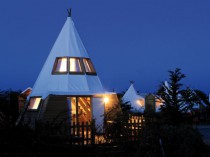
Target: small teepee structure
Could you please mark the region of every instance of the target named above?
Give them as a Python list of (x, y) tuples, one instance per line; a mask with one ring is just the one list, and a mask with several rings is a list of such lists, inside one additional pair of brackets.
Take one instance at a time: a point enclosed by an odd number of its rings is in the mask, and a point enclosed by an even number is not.
[(131, 105), (132, 109), (131, 111), (135, 113), (135, 112), (140, 113), (157, 112), (161, 111), (159, 110), (162, 103), (157, 97), (155, 94), (148, 93), (146, 94), (142, 94), (138, 93), (134, 87), (134, 83), (135, 82), (131, 81), (131, 85), (130, 86), (123, 96), (122, 99), (124, 102), (129, 102)]
[[(45, 63), (34, 85), (31, 93), (28, 98), (28, 102), (25, 106), (25, 112), (22, 113), (18, 122), (22, 122), (30, 124), (30, 126), (35, 127), (35, 123), (37, 120), (45, 123), (56, 121), (66, 126), (76, 123), (88, 122), (89, 124), (94, 118), (96, 125), (103, 127), (103, 116), (107, 110), (113, 106), (111, 105), (117, 104), (117, 98), (116, 93), (109, 93), (105, 91), (93, 65), (93, 64), (84, 46), (76, 29), (71, 16), (71, 11), (69, 15), (60, 33), (57, 38)], [(105, 97), (107, 101), (103, 101)]]
[(122, 99), (124, 102), (128, 102), (130, 103), (132, 108), (131, 111), (136, 112), (144, 112), (145, 106), (145, 98), (139, 94), (137, 92), (135, 89), (133, 83), (134, 85), (133, 81), (131, 81), (131, 85), (130, 86), (123, 96)]

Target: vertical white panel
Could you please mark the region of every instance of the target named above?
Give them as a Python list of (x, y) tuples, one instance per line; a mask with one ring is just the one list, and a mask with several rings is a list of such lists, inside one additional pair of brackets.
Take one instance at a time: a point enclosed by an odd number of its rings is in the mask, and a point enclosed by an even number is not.
[(209, 94), (209, 103), (210, 101), (210, 92)]
[(104, 115), (104, 105), (103, 98), (94, 98), (93, 96), (92, 101), (92, 107), (93, 119), (95, 120), (95, 124), (98, 132), (103, 132)]

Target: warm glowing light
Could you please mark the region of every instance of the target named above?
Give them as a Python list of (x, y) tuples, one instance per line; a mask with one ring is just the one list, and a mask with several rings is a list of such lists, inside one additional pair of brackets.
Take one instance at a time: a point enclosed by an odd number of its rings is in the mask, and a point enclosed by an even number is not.
[(144, 100), (140, 99), (135, 102), (140, 106), (143, 106), (144, 104)]
[(67, 63), (67, 59), (65, 58), (63, 58), (61, 64), (60, 71), (63, 72), (67, 71), (67, 66), (66, 68)]
[(106, 97), (104, 99), (104, 103), (108, 103), (109, 99), (110, 98)]
[(159, 106), (163, 105), (163, 100), (161, 99), (157, 99), (156, 102), (156, 107), (161, 107)]
[(76, 98), (72, 97), (74, 98), (71, 98), (71, 109), (72, 115), (76, 114)]
[(76, 62), (75, 58), (70, 58), (70, 71), (75, 72), (76, 70)]
[(31, 97), (30, 102), (28, 109), (30, 109), (34, 110), (38, 109), (41, 99), (42, 98), (32, 98)]
[(67, 58), (59, 58), (58, 61), (56, 69), (56, 72), (66, 72), (67, 70)]
[(87, 60), (85, 60), (84, 64), (85, 62), (85, 67), (87, 72), (91, 72), (91, 69)]
[(82, 72), (82, 70), (79, 58), (70, 58), (70, 72)]
[(93, 67), (92, 62), (88, 59), (83, 59), (84, 65), (86, 72), (93, 73), (95, 73), (95, 71)]

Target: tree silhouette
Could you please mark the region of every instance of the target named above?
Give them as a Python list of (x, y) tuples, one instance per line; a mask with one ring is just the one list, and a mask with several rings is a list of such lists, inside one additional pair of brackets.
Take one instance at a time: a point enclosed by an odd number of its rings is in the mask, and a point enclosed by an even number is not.
[(184, 120), (184, 115), (191, 112), (195, 104), (198, 104), (202, 106), (206, 106), (205, 104), (208, 102), (204, 96), (205, 95), (202, 91), (198, 90), (194, 90), (188, 87), (184, 87), (182, 83), (181, 84), (182, 79), (186, 77), (183, 73), (182, 75), (181, 69), (177, 68), (173, 71), (169, 71), (169, 81), (167, 82), (162, 82), (157, 92), (158, 98), (162, 101), (163, 105), (161, 105), (161, 109), (162, 119), (164, 123), (169, 124), (175, 125), (183, 123), (185, 119)]

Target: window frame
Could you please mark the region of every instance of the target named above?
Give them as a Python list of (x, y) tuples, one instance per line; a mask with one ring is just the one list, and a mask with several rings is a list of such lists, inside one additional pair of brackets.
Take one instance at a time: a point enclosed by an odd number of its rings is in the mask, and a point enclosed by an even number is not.
[[(87, 75), (97, 75), (96, 71), (92, 62), (90, 58), (81, 58), (83, 62), (84, 70)], [(85, 67), (85, 63), (84, 60), (87, 60), (88, 64), (91, 63), (91, 66), (94, 72), (87, 72)], [(89, 64), (89, 66), (90, 66), (90, 65)]]
[[(40, 96), (32, 96), (34, 97), (30, 97), (29, 102), (27, 107), (27, 111), (38, 111), (41, 105), (42, 101), (42, 97)], [(33, 99), (34, 98), (40, 98), (41, 99), (38, 105), (37, 109), (34, 109), (30, 108), (29, 110), (30, 103), (32, 98)]]
[[(85, 75), (83, 74), (90, 75), (97, 75), (96, 71), (91, 59), (90, 58), (80, 57), (72, 57), (65, 56), (61, 57), (56, 57), (54, 63), (53, 68), (51, 74), (54, 75), (66, 75), (68, 74), (79, 75), (77, 74), (81, 75)], [(80, 72), (71, 72), (70, 69), (70, 59), (73, 58), (77, 60), (78, 58), (81, 68), (82, 71)], [(56, 71), (57, 66), (58, 64), (58, 60), (63, 58), (66, 58), (67, 60), (67, 66), (66, 64), (67, 68), (66, 66), (67, 71), (66, 72), (62, 72)], [(92, 70), (94, 72), (88, 72), (86, 71), (85, 60), (87, 61), (88, 65)]]
[[(90, 109), (89, 107), (90, 111), (90, 120), (92, 120), (93, 116), (93, 111), (92, 107), (93, 103), (92, 104), (93, 96), (91, 95), (67, 95), (67, 97), (65, 98), (70, 99), (75, 98), (75, 118), (74, 120), (71, 116), (70, 121), (71, 125), (75, 119), (76, 123), (79, 122), (80, 122), (79, 115), (80, 117), (79, 112), (79, 98), (89, 98), (90, 100), (89, 99), (90, 103)], [(71, 112), (69, 112), (72, 117), (72, 110), (68, 110)], [(71, 99), (70, 101), (72, 101)]]
[[(75, 74), (75, 75), (79, 74), (84, 75), (85, 74), (85, 70), (84, 65), (82, 61), (83, 58), (79, 57), (68, 57), (68, 73), (71, 74)], [(70, 59), (72, 58), (77, 60), (78, 58), (81, 68), (81, 72), (71, 72), (70, 69)]]
[[(52, 72), (53, 76), (55, 73), (56, 75), (59, 74), (57, 75), (62, 74), (60, 75), (64, 74), (68, 74), (69, 68), (68, 63), (69, 65), (69, 59), (67, 58), (70, 58), (65, 56), (63, 57), (56, 57), (55, 60)], [(66, 70), (67, 68), (66, 72), (58, 72), (57, 73), (56, 68), (58, 64), (58, 60), (63, 58), (66, 58), (67, 59), (67, 63), (66, 67), (67, 65)]]

